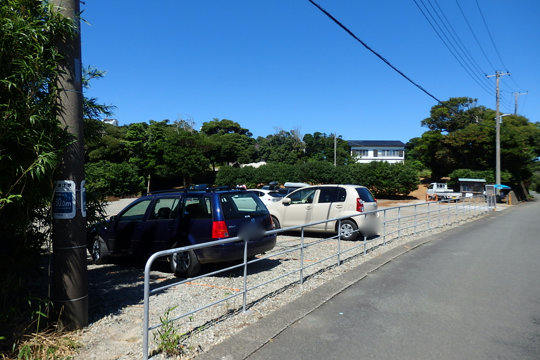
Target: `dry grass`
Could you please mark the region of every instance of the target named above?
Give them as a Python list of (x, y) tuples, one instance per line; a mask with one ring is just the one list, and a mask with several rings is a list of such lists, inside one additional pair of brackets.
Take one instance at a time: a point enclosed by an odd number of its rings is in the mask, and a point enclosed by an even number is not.
[(32, 360), (42, 359), (43, 360), (64, 360), (71, 359), (76, 355), (77, 351), (81, 346), (76, 336), (72, 333), (62, 333), (55, 330), (48, 330), (37, 333), (25, 335), (21, 341), (17, 343), (14, 351), (10, 354), (1, 354), (3, 360), (19, 359)]

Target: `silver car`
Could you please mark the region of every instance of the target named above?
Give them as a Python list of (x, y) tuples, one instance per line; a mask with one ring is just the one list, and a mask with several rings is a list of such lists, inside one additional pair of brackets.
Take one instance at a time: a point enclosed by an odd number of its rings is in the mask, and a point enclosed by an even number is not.
[[(273, 220), (275, 228), (283, 228), (295, 226), (337, 218), (347, 217), (341, 221), (341, 234), (343, 240), (355, 240), (360, 234), (368, 236), (375, 235), (378, 230), (378, 213), (371, 213), (364, 216), (353, 216), (368, 211), (377, 210), (377, 201), (366, 187), (357, 185), (318, 185), (301, 188), (287, 195), (279, 201), (267, 205)], [(337, 220), (308, 227), (309, 230), (335, 233), (339, 232)]]

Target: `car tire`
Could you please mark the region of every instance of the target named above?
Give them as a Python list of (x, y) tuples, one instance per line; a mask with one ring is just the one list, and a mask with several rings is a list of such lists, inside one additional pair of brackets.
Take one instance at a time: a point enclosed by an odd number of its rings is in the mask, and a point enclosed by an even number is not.
[[(195, 276), (199, 273), (201, 266), (195, 253), (192, 249), (187, 251), (171, 254), (169, 257), (169, 261), (171, 272), (173, 272), (176, 276), (189, 278)], [(171, 248), (175, 248), (180, 246), (179, 244), (176, 244)]]
[(90, 250), (90, 254), (92, 258), (93, 263), (99, 265), (99, 264), (103, 264), (108, 253), (108, 249), (106, 244), (104, 240), (103, 240), (101, 236), (97, 235), (94, 239), (93, 243), (91, 245)]
[(277, 219), (276, 217), (272, 216), (271, 216), (273, 224), (274, 224), (274, 229), (279, 229), (281, 228), (280, 223)]
[(358, 228), (357, 224), (354, 222), (350, 220), (342, 220), (341, 223), (341, 239), (347, 241), (351, 241), (355, 240), (358, 236), (359, 235)]

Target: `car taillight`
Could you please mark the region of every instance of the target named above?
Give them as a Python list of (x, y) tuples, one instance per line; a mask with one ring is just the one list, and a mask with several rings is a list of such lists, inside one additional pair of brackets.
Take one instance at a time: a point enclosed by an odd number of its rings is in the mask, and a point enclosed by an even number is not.
[(229, 237), (229, 235), (227, 227), (225, 221), (214, 221), (212, 225), (212, 238), (215, 239), (220, 239)]
[(362, 200), (360, 199), (362, 198), (357, 198), (356, 205), (356, 211), (359, 212), (363, 212), (364, 210), (364, 204)]

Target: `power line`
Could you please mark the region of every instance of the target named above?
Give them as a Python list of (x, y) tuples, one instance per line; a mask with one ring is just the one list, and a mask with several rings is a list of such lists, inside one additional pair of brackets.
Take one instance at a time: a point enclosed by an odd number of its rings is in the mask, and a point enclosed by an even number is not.
[(451, 36), (459, 47), (467, 57), (478, 72), (482, 73), (484, 75), (483, 80), (488, 80), (484, 77), (487, 73), (480, 67), (478, 63), (474, 58), (465, 45), (461, 40), (460, 36), (457, 33), (446, 15), (440, 6), (437, 0), (434, 1), (440, 13), (444, 19), (443, 26), (444, 23), (449, 24), (447, 28), (445, 24), (445, 28), (450, 29), (449, 32)]
[(456, 0), (456, 3), (468, 27), (471, 33), (482, 53), (491, 67), (494, 73), (495, 71), (496, 73), (496, 68), (494, 67), (486, 53), (483, 48), (467, 18), (461, 6), (460, 5), (458, 0)]
[[(318, 4), (312, 0), (307, 0), (345, 31), (358, 42), (390, 67), (400, 75), (412, 84), (430, 97), (437, 101), (438, 103), (442, 104), (442, 101), (433, 95), (420, 85), (414, 81), (397, 68), (381, 55), (374, 50), (363, 41), (359, 38), (350, 30), (333, 16), (327, 11)], [(451, 110), (457, 112), (456, 110), (449, 107), (445, 106)]]
[[(424, 17), (428, 22), (436, 34), (451, 54), (464, 70), (478, 86), (488, 93), (491, 92), (489, 88), (486, 84), (482, 82), (483, 80), (471, 67), (465, 60), (448, 37), (436, 20), (435, 17), (427, 7), (422, 0), (420, 0), (425, 10), (425, 12), (416, 0), (413, 0), (415, 4)], [(439, 19), (442, 23), (442, 20), (439, 15)], [(435, 10), (430, 2), (430, 6)]]
[(497, 47), (492, 36), (491, 31), (490, 31), (484, 16), (479, 4), (478, 0), (476, 0), (476, 4), (488, 34), (492, 44), (499, 59), (501, 63), (507, 72), (508, 72), (508, 68), (507, 67), (504, 63), (501, 57)]

